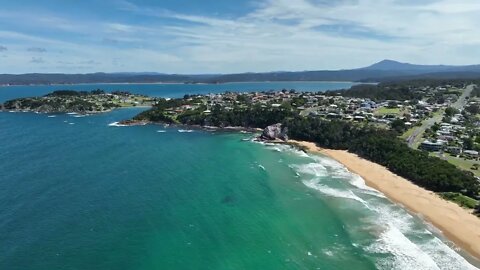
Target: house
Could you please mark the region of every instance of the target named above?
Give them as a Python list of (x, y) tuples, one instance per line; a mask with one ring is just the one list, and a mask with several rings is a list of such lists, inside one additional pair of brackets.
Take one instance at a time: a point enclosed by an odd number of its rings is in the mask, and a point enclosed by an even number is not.
[(459, 147), (451, 146), (446, 148), (446, 152), (451, 153), (449, 154), (455, 155), (455, 156), (460, 154), (462, 153), (462, 149)]
[(435, 152), (442, 150), (444, 143), (442, 142), (431, 142), (427, 140), (424, 140), (426, 141), (422, 142), (419, 148), (426, 151)]
[(470, 150), (466, 150), (462, 152), (464, 153), (463, 154), (468, 158), (477, 159), (479, 157), (479, 153), (478, 151)]

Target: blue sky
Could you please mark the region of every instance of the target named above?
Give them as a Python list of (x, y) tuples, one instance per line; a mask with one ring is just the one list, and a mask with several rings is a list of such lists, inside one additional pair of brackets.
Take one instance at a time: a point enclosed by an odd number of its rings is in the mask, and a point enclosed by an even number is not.
[(152, 71), (168, 73), (205, 73), (260, 72), (264, 71), (338, 69), (365, 66), (384, 59), (425, 64), (480, 64), (480, 1), (476, 0), (283, 0), (160, 0), (106, 0), (102, 1), (46, 0), (42, 1), (24, 0), (0, 0), (0, 73), (55, 72), (70, 73), (144, 71)]

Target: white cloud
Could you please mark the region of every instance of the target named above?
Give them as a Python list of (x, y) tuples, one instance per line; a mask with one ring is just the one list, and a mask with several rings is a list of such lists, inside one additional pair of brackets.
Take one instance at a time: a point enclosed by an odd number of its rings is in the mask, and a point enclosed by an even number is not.
[[(78, 64), (85, 59), (92, 59), (96, 63), (87, 67), (93, 71), (153, 71), (177, 73), (237, 72), (254, 71), (335, 69), (364, 66), (385, 58), (409, 62), (431, 64), (441, 63), (450, 64), (477, 64), (480, 54), (480, 15), (480, 3), (476, 0), (439, 0), (417, 1), (381, 0), (346, 0), (333, 2), (320, 0), (266, 0), (255, 5), (255, 10), (236, 18), (224, 18), (216, 16), (202, 16), (140, 6), (124, 1), (117, 2), (121, 10), (150, 18), (149, 24), (117, 22), (108, 20), (87, 22), (74, 21), (58, 16), (52, 19), (38, 18), (30, 22), (61, 31), (80, 34), (81, 39), (75, 40), (38, 36), (0, 29), (0, 36), (7, 41), (2, 41), (9, 49), (11, 65), (1, 65), (0, 72), (9, 72), (6, 67), (11, 67), (18, 72), (26, 71), (25, 65), (30, 59), (20, 56), (22, 44), (34, 45), (48, 48), (48, 52), (44, 54), (46, 69), (49, 63), (56, 63), (56, 67), (50, 67), (51, 71), (61, 72), (64, 65), (73, 70), (76, 63), (82, 72), (86, 67)], [(169, 24), (167, 20), (175, 20), (183, 23)], [(9, 12), (0, 12), (0, 17), (7, 16)]]

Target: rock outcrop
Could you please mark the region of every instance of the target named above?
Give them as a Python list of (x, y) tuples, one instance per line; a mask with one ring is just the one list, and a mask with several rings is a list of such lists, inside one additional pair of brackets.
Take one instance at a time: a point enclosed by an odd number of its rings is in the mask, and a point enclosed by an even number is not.
[(260, 139), (265, 140), (275, 140), (279, 139), (285, 141), (289, 140), (288, 139), (288, 128), (286, 127), (282, 127), (282, 124), (278, 123), (277, 124), (271, 125), (265, 128), (260, 137)]

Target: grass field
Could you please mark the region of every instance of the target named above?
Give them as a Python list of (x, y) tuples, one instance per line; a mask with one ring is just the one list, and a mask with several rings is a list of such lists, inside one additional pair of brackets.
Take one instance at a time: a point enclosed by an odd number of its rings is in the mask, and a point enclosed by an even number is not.
[(406, 139), (413, 134), (414, 130), (419, 127), (417, 126), (415, 126), (411, 128), (404, 132), (400, 137), (402, 139)]
[(395, 114), (400, 114), (401, 112), (400, 108), (392, 108), (382, 107), (378, 109), (375, 112), (376, 115), (380, 115)]
[[(445, 154), (444, 157), (440, 157), (443, 159), (456, 166), (461, 169), (472, 172), (475, 176), (479, 176), (480, 178), (480, 170), (473, 170), (471, 169), (474, 164), (480, 164), (480, 162), (479, 161), (471, 160), (460, 158), (454, 157), (448, 154)], [(430, 153), (431, 157), (432, 156), (438, 157), (438, 154), (434, 153)]]

